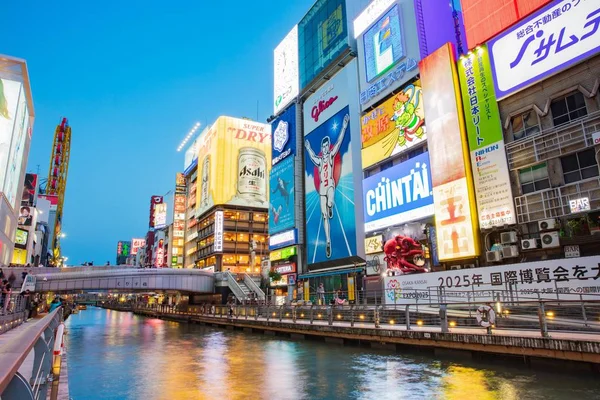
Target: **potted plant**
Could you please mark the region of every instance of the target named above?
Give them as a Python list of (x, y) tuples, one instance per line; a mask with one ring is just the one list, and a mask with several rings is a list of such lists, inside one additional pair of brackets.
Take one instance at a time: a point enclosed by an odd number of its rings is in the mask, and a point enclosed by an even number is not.
[(596, 234), (600, 233), (600, 225), (597, 218), (595, 219), (591, 217), (588, 214), (588, 223), (590, 230), (590, 234)]
[(282, 276), (279, 272), (275, 271), (271, 270), (273, 271), (269, 271), (269, 278), (270, 278), (272, 282), (280, 281), (282, 277)]

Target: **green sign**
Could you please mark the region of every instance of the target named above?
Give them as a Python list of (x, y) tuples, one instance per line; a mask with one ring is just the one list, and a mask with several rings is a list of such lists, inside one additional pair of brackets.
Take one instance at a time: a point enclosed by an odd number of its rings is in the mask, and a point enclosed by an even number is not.
[(289, 247), (270, 252), (270, 261), (274, 261), (278, 260), (287, 259), (297, 254), (297, 248), (296, 246), (293, 246)]
[(500, 116), (495, 94), (491, 68), (487, 46), (481, 46), (460, 59), (458, 63), (458, 70), (462, 95), (469, 147), (471, 151), (477, 150), (486, 147), (503, 139), (502, 126), (500, 120)]

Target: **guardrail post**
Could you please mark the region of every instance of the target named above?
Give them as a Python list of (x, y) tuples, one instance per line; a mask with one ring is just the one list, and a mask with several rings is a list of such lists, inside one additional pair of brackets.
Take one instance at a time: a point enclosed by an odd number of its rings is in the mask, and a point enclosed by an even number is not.
[(284, 305), (282, 305), (280, 306), (279, 315), (279, 321), (282, 322), (283, 311)]
[(333, 306), (329, 306), (328, 309), (328, 323), (329, 325), (333, 325), (333, 314), (334, 310)]
[(441, 332), (444, 333), (448, 333), (448, 329), (447, 308), (447, 304), (440, 304), (440, 307), (439, 312), (440, 318)]
[(538, 311), (541, 333), (542, 337), (546, 338), (549, 337), (548, 332), (547, 325), (544, 302), (540, 301)]
[(354, 325), (354, 306), (351, 306), (351, 327), (355, 326)]
[(311, 305), (310, 312), (310, 323), (312, 326), (313, 322), (313, 311), (314, 305)]
[(294, 325), (296, 323), (297, 313), (297, 308), (293, 306), (292, 307), (292, 317)]
[(260, 313), (261, 306), (259, 305), (258, 305), (255, 310), (255, 321), (259, 320), (258, 319), (258, 317)]
[(583, 301), (581, 293), (580, 296), (581, 306), (582, 312), (582, 316), (584, 321), (584, 325), (585, 327), (589, 327), (586, 311), (584, 302)]
[(407, 332), (409, 330), (411, 330), (410, 321), (410, 312), (409, 310), (410, 306), (408, 303), (406, 306), (405, 312), (406, 328)]
[(374, 318), (375, 328), (379, 328), (380, 327), (379, 314), (379, 306), (376, 306), (374, 312)]

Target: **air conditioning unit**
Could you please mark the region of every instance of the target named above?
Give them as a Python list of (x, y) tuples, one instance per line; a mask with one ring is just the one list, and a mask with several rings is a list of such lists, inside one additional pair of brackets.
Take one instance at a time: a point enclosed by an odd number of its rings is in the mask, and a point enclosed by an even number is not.
[(502, 245), (503, 244), (511, 244), (516, 243), (518, 242), (517, 237), (517, 233), (514, 231), (510, 231), (508, 232), (502, 232), (500, 235)]
[(539, 231), (544, 231), (551, 230), (556, 228), (556, 220), (554, 219), (544, 219), (546, 220), (542, 220), (538, 221)]
[(461, 265), (452, 265), (451, 267), (450, 265), (450, 270), (460, 270), (462, 268)]
[(502, 250), (502, 257), (505, 258), (509, 258), (518, 257), (519, 253), (518, 247), (516, 245), (513, 245), (509, 246), (504, 246)]
[(502, 260), (502, 255), (500, 251), (487, 251), (486, 254), (486, 258), (487, 262), (498, 262)]
[(555, 231), (551, 232), (542, 233), (541, 238), (542, 248), (550, 248), (559, 247), (560, 245), (558, 232)]
[(539, 244), (538, 239), (534, 239), (536, 238), (532, 239), (525, 239), (521, 240), (521, 248), (524, 250), (528, 250), (535, 249), (539, 247)]

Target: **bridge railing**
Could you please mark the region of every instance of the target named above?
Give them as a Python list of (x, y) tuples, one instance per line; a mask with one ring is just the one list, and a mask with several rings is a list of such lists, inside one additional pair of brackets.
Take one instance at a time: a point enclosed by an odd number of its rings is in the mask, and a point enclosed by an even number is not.
[(26, 303), (26, 298), (18, 293), (14, 293), (3, 298), (0, 297), (0, 334), (16, 327), (24, 322), (27, 316)]
[(228, 286), (235, 296), (239, 301), (244, 301), (248, 298), (244, 292), (241, 287), (238, 283), (233, 274), (229, 271), (225, 271), (222, 276), (224, 277), (228, 285)]
[(251, 276), (245, 273), (243, 277), (244, 281), (246, 285), (252, 292), (256, 294), (258, 300), (263, 302), (266, 298), (266, 296), (264, 292)]
[[(56, 329), (62, 321), (63, 309), (59, 307), (35, 323), (26, 328), (15, 337), (0, 348), (0, 398), (5, 399), (46, 399), (48, 387), (53, 378), (52, 370), (53, 353)], [(34, 352), (33, 363), (30, 370), (22, 371), (26, 376), (19, 371), (32, 350)]]

